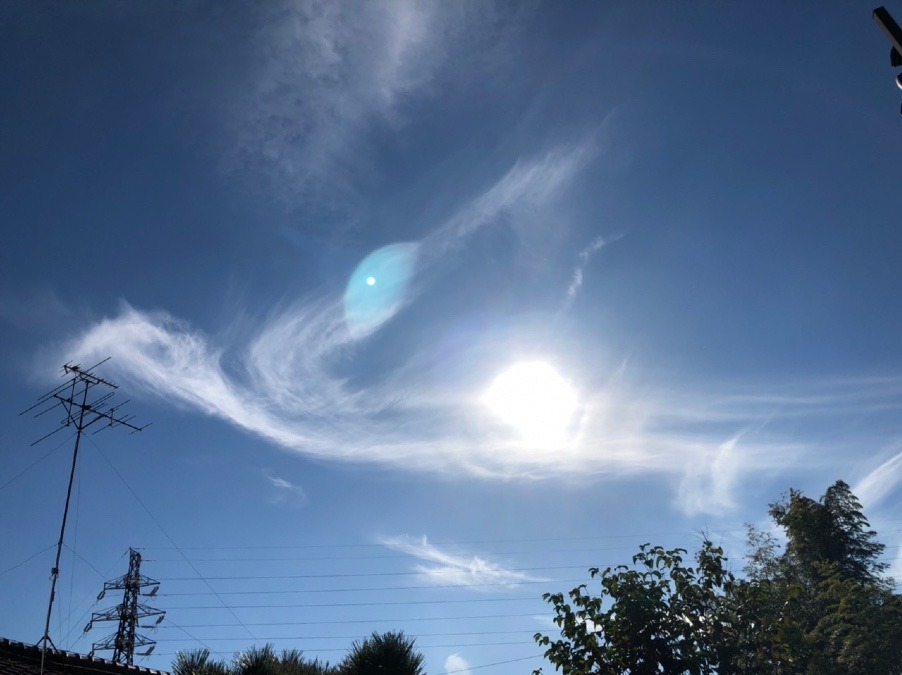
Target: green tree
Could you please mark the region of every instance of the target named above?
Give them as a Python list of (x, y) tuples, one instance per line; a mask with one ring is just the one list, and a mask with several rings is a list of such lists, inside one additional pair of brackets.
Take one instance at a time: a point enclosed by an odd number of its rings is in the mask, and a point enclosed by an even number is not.
[(375, 632), (360, 643), (354, 642), (349, 653), (339, 665), (339, 675), (424, 675), (424, 656), (416, 650), (415, 640), (398, 631), (381, 634)]
[(844, 481), (837, 481), (816, 501), (793, 489), (782, 501), (770, 505), (769, 513), (777, 525), (783, 528), (788, 543), (780, 556), (754, 540), (750, 542), (751, 558), (758, 560), (759, 577), (772, 588), (769, 596), (759, 595), (758, 613), (768, 618), (772, 633), (758, 632), (758, 639), (777, 644), (770, 667), (779, 667), (786, 672), (849, 675), (902, 672), (902, 624), (900, 620), (900, 600), (883, 574), (888, 566), (879, 559), (885, 548), (869, 525), (858, 500)]
[(561, 628), (561, 639), (555, 640), (538, 632), (534, 637), (538, 643), (547, 647), (545, 657), (566, 675), (620, 675), (628, 671), (631, 675), (648, 675), (661, 673), (698, 675), (724, 671), (720, 667), (732, 659), (724, 635), (732, 630), (731, 608), (725, 601), (734, 579), (726, 569), (722, 550), (706, 540), (697, 555), (695, 567), (684, 565), (684, 549), (667, 550), (645, 544), (633, 558), (633, 566), (622, 565), (600, 571), (597, 567), (590, 570), (591, 577), (600, 579), (600, 594), (592, 595), (585, 584), (565, 594), (546, 594), (542, 597), (554, 607), (556, 624)]
[(794, 571), (807, 581), (822, 581), (824, 573), (830, 574), (837, 573), (844, 578), (855, 579), (865, 582), (879, 582), (888, 565), (879, 560), (886, 546), (876, 541), (876, 532), (869, 529), (869, 524), (862, 512), (861, 505), (846, 483), (840, 480), (829, 487), (818, 502), (795, 490), (790, 490), (789, 496), (782, 501), (770, 505), (769, 512), (775, 523), (784, 529), (788, 542), (783, 556), (785, 571)]
[(253, 647), (236, 655), (231, 664), (227, 664), (221, 661), (211, 660), (209, 650), (203, 649), (178, 653), (172, 667), (172, 675), (337, 675), (337, 669), (316, 659), (312, 661), (305, 659), (300, 650), (286, 650), (278, 655), (271, 644), (267, 644), (262, 647)]
[(737, 579), (727, 570), (722, 550), (705, 540), (692, 567), (683, 563), (684, 549), (669, 550), (644, 544), (630, 566), (589, 570), (601, 583), (600, 593), (592, 595), (585, 584), (568, 593), (545, 594), (544, 598), (553, 605), (561, 639), (536, 634), (535, 640), (546, 647), (545, 657), (564, 675), (618, 675), (732, 673), (760, 675), (902, 675), (902, 599), (882, 575), (887, 566), (879, 559), (885, 547), (878, 542), (848, 484), (838, 480), (816, 501), (793, 489), (784, 500), (770, 505), (770, 516), (786, 533), (787, 543), (782, 552), (774, 536), (751, 527), (745, 578)]
[(206, 648), (185, 652), (179, 651), (172, 666), (172, 675), (229, 675), (229, 669), (223, 662), (210, 660), (210, 651)]

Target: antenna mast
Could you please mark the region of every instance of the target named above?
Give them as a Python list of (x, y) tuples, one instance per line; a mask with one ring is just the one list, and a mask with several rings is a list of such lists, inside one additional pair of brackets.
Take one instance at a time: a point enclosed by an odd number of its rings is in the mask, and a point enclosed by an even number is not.
[[(66, 428), (74, 428), (76, 433), (67, 491), (54, 566), (51, 571), (51, 587), (44, 632), (38, 644), (42, 646), (42, 657), (48, 646), (56, 648), (49, 634), (52, 610), (59, 573), (60, 562), (73, 484), (81, 438), (85, 431), (99, 422), (105, 422), (95, 429), (94, 433), (113, 426), (124, 426), (134, 433), (140, 431), (148, 425), (138, 426), (132, 423), (133, 416), (121, 415), (119, 411), (128, 401), (114, 406), (111, 401), (118, 386), (92, 373), (96, 368), (106, 362), (108, 358), (90, 368), (82, 369), (79, 365), (65, 364), (62, 369), (66, 382), (40, 397), (36, 403), (19, 415), (34, 412), (34, 417), (38, 417), (61, 406), (66, 414), (56, 429), (35, 441), (31, 446), (35, 445)], [(111, 390), (99, 396), (89, 396), (94, 387)]]
[(149, 656), (157, 643), (137, 633), (140, 618), (157, 617), (154, 624), (139, 627), (155, 629), (164, 619), (166, 612), (145, 605), (138, 600), (142, 589), (150, 586), (151, 590), (143, 595), (149, 597), (155, 596), (159, 588), (159, 582), (140, 573), (141, 554), (130, 547), (129, 552), (129, 568), (126, 574), (112, 581), (104, 583), (103, 589), (98, 596), (98, 600), (102, 599), (108, 590), (124, 590), (121, 605), (99, 612), (94, 612), (83, 632), (87, 633), (95, 622), (118, 621), (117, 632), (92, 645), (91, 656), (97, 651), (113, 650), (113, 662), (129, 665), (133, 665), (135, 647), (148, 647), (147, 651), (138, 655)]

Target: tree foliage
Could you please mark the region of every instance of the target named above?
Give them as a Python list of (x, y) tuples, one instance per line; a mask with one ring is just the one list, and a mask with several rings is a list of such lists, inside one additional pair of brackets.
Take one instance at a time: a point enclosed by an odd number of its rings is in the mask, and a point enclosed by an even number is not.
[(271, 644), (251, 648), (236, 655), (231, 663), (211, 659), (209, 649), (202, 649), (178, 653), (172, 667), (172, 675), (423, 675), (424, 656), (417, 651), (414, 639), (407, 636), (402, 632), (388, 632), (383, 634), (375, 633), (358, 643), (354, 642), (345, 658), (337, 665), (306, 659), (300, 650), (286, 650), (278, 654)]
[(595, 595), (584, 584), (567, 593), (545, 594), (544, 598), (552, 605), (560, 632), (559, 640), (537, 633), (534, 639), (546, 648), (545, 656), (555, 669), (567, 675), (648, 675), (652, 674), (693, 675), (712, 673), (855, 675), (902, 675), (902, 599), (882, 575), (887, 566), (879, 560), (883, 550), (848, 485), (839, 480), (816, 501), (793, 489), (784, 500), (770, 505), (770, 516), (785, 531), (787, 543), (782, 553), (773, 535), (749, 527), (749, 555), (744, 578), (736, 579), (729, 570), (722, 550), (705, 539), (691, 566), (684, 562), (685, 549), (666, 550), (645, 543), (633, 558), (633, 565), (589, 571), (601, 584)]
[(424, 675), (424, 656), (416, 650), (415, 640), (398, 631), (381, 634), (375, 632), (360, 643), (354, 642), (349, 653), (339, 666), (340, 675)]
[(172, 675), (338, 675), (338, 669), (316, 659), (312, 660), (305, 659), (300, 650), (286, 650), (278, 655), (271, 644), (267, 644), (262, 647), (253, 647), (246, 651), (238, 653), (230, 664), (211, 659), (209, 650), (203, 649), (178, 653), (172, 667)]
[(723, 601), (733, 579), (724, 567), (723, 551), (706, 541), (696, 557), (696, 567), (684, 565), (684, 549), (667, 550), (645, 544), (633, 558), (633, 568), (623, 565), (601, 571), (597, 567), (590, 570), (591, 577), (600, 579), (601, 592), (597, 595), (589, 594), (587, 585), (581, 585), (567, 594), (544, 594), (544, 598), (553, 605), (556, 613), (555, 621), (561, 628), (562, 639), (556, 640), (536, 633), (536, 641), (548, 647), (546, 657), (567, 675), (586, 675), (590, 673), (650, 675), (660, 673), (714, 673), (721, 660), (719, 634), (729, 625), (728, 608)]

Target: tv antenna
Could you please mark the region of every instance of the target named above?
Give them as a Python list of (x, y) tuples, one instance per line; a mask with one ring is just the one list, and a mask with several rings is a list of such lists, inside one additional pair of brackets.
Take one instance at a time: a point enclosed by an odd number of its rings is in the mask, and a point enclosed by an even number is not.
[[(39, 398), (35, 404), (19, 414), (23, 415), (32, 412), (35, 418), (62, 407), (65, 415), (55, 430), (33, 442), (32, 447), (66, 428), (74, 428), (76, 433), (65, 503), (54, 565), (51, 571), (51, 587), (43, 635), (37, 644), (42, 647), (42, 660), (48, 646), (57, 649), (49, 635), (52, 610), (59, 573), (60, 562), (80, 443), (83, 434), (91, 427), (94, 434), (109, 427), (122, 426), (136, 433), (148, 425), (140, 426), (133, 423), (134, 416), (120, 414), (120, 410), (128, 401), (113, 406), (112, 399), (118, 386), (94, 374), (94, 369), (107, 362), (108, 358), (87, 369), (68, 363), (62, 367), (62, 375), (67, 378), (65, 382)], [(105, 393), (92, 396), (92, 390), (99, 386)]]

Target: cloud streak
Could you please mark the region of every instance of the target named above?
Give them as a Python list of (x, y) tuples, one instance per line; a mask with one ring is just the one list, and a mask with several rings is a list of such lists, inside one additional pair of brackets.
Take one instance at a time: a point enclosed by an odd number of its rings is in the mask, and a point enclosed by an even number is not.
[(542, 580), (519, 571), (511, 570), (474, 555), (470, 557), (457, 555), (444, 551), (429, 543), (425, 536), (418, 539), (407, 536), (381, 538), (380, 543), (388, 548), (414, 557), (421, 562), (415, 566), (415, 570), (425, 579), (431, 582), (450, 585), (473, 586), (484, 584), (505, 585), (513, 587), (522, 582)]
[(871, 508), (879, 504), (902, 485), (902, 451), (881, 464), (856, 484), (852, 491), (866, 508)]
[(578, 254), (578, 262), (573, 271), (570, 284), (567, 291), (564, 309), (569, 308), (582, 286), (584, 278), (584, 272), (591, 258), (599, 251), (608, 244), (621, 238), (622, 234), (612, 238), (605, 238), (598, 236)]

